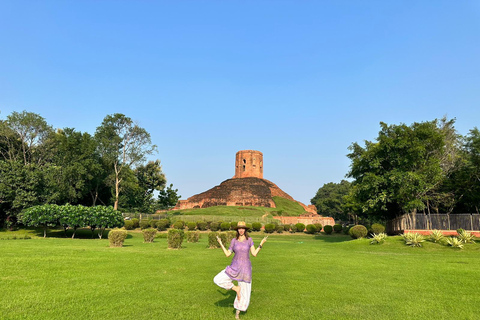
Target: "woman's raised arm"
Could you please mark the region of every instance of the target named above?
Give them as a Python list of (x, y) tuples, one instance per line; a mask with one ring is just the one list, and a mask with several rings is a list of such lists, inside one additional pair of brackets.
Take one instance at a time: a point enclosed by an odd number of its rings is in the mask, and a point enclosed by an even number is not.
[(228, 257), (232, 254), (232, 252), (226, 249), (223, 244), (220, 238), (217, 236), (216, 238), (221, 247), (223, 251), (227, 258)]

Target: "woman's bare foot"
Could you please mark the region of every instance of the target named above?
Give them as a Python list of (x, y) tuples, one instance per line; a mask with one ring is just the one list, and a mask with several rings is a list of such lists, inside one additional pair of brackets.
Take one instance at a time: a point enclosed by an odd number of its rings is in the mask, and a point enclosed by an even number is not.
[(241, 310), (237, 310), (236, 312), (235, 319), (241, 319), (239, 317), (240, 311)]
[(231, 289), (234, 290), (237, 294), (237, 299), (240, 300), (241, 296), (240, 291), (241, 293), (241, 289), (240, 286), (235, 286)]

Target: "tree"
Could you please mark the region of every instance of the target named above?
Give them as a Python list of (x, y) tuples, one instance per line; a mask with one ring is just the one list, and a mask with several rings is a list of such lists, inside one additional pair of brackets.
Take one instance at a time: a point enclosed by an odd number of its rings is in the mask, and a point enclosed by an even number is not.
[(340, 183), (334, 183), (332, 182), (325, 184), (320, 188), (318, 190), (315, 196), (311, 200), (311, 204), (315, 205), (319, 213), (332, 217), (336, 220), (341, 220), (345, 221), (349, 219), (349, 215), (344, 206), (345, 202), (344, 197), (349, 194), (351, 187), (351, 183), (343, 179)]
[(380, 122), (381, 129), (375, 142), (365, 141), (365, 148), (355, 143), (348, 148), (352, 151), (348, 156), (352, 162), (348, 177), (355, 179), (353, 183), (354, 197), (361, 206), (363, 213), (385, 219), (389, 219), (404, 213), (433, 208), (438, 208), (439, 204), (446, 204), (453, 198), (450, 193), (441, 191), (441, 186), (449, 175), (455, 170), (458, 160), (459, 138), (454, 128), (454, 120), (442, 119), (428, 122), (414, 123), (409, 126), (404, 124), (396, 125), (388, 125)]
[(173, 189), (173, 184), (171, 184), (167, 187), (160, 191), (158, 198), (158, 203), (159, 209), (165, 210), (174, 207), (178, 201), (181, 197), (178, 193), (178, 189)]
[(140, 209), (144, 212), (151, 211), (154, 203), (153, 199), (153, 195), (154, 191), (159, 191), (165, 188), (166, 180), (165, 176), (162, 171), (159, 159), (155, 161), (150, 161), (145, 165), (141, 165), (137, 167), (135, 171), (135, 175), (137, 179), (139, 188), (142, 194), (142, 204)]
[(147, 131), (136, 124), (128, 117), (122, 114), (113, 114), (105, 117), (101, 125), (96, 129), (95, 137), (98, 143), (98, 149), (100, 154), (113, 169), (114, 191), (115, 200), (114, 209), (118, 210), (119, 197), (121, 190), (121, 184), (123, 179), (122, 173), (126, 167), (131, 169), (145, 161), (146, 155), (153, 154), (156, 150), (156, 146), (151, 143), (150, 135)]

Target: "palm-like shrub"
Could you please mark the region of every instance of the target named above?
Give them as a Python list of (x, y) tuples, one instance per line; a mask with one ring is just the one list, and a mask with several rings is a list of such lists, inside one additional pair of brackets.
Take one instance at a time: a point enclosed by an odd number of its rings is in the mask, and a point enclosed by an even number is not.
[(440, 242), (445, 238), (443, 234), (440, 230), (432, 230), (431, 234), (429, 236), (430, 240), (436, 243)]
[(376, 234), (374, 233), (371, 240), (370, 244), (383, 244), (387, 237), (387, 235), (386, 233), (382, 233)]
[(463, 241), (456, 237), (449, 237), (446, 239), (446, 243), (450, 246), (454, 248), (463, 249)]
[(460, 240), (464, 243), (475, 243), (474, 238), (475, 240), (475, 236), (469, 232), (463, 230), (459, 232), (457, 237), (458, 237), (459, 241)]
[(407, 234), (402, 234), (402, 236), (405, 242), (405, 244), (414, 247), (421, 247), (422, 245), (421, 243), (425, 241), (424, 237), (421, 234), (417, 233), (405, 233)]

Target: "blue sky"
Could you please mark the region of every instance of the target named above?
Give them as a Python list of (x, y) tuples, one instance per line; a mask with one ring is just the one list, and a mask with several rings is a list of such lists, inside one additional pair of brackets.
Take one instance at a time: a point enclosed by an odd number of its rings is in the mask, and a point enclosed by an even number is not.
[(135, 120), (150, 133), (160, 152), (151, 159), (160, 159), (169, 183), (174, 183), (183, 199), (206, 190), (233, 176), (235, 152), (251, 148), (264, 153), (264, 176), (298, 200), (307, 204), (324, 183), (341, 181), (349, 169), (348, 147), (351, 143), (375, 139), (381, 121), (393, 124), (427, 121), (446, 116), (457, 119), (456, 126), (461, 135), (480, 124), (480, 1), (138, 1), (10, 1), (0, 0), (0, 119), (15, 111), (25, 110), (41, 114), (54, 128), (72, 127), (92, 134), (107, 114), (122, 113)]

